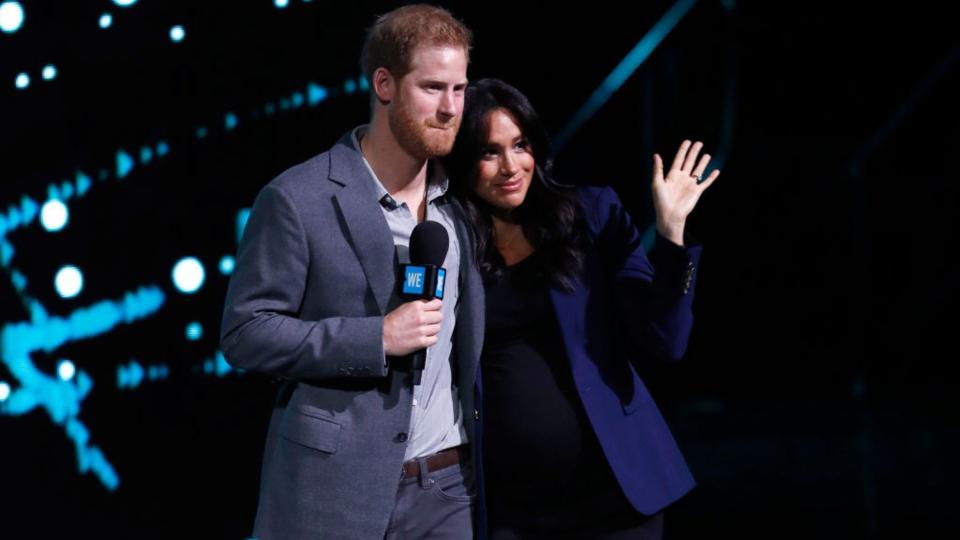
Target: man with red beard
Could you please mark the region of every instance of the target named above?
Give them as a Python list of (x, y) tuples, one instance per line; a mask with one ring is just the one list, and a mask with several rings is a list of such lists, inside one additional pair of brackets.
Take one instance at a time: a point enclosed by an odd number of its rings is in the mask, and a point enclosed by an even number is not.
[[(471, 538), (475, 471), (470, 443), (476, 418), (474, 386), (483, 330), (482, 286), (461, 208), (447, 195), (448, 181), (435, 159), (450, 152), (461, 120), (471, 32), (444, 9), (414, 4), (380, 16), (365, 38), (361, 64), (371, 87), (371, 123), (352, 130), (329, 150), (284, 172), (260, 191), (248, 221), (228, 290), (221, 331), (221, 346), (228, 361), (238, 368), (263, 373), (281, 381), (267, 436), (254, 536), (262, 540), (309, 538)], [(444, 226), (450, 241), (444, 265), (447, 285), (442, 300), (403, 302), (398, 294), (398, 263), (409, 262), (410, 231), (424, 219)], [(426, 361), (420, 384), (413, 384), (410, 354), (426, 348)]]

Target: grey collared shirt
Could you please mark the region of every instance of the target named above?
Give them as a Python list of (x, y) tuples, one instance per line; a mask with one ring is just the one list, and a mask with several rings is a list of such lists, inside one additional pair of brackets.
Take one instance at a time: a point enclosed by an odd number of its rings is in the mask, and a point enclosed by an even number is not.
[[(452, 209), (446, 195), (450, 181), (439, 173), (428, 179), (425, 219), (439, 223), (447, 230), (450, 242), (444, 265), (446, 272), (441, 328), (436, 343), (427, 348), (426, 363), (422, 376), (421, 384), (414, 387), (413, 404), (405, 460), (425, 456), (467, 442), (458, 390), (454, 381), (451, 362), (452, 342), (456, 320), (456, 306), (459, 299), (459, 271), (461, 254)], [(400, 263), (409, 263), (409, 240), (413, 229), (418, 223), (410, 208), (392, 197), (364, 158), (364, 162), (375, 185), (381, 210), (390, 228)], [(359, 138), (368, 126), (360, 126), (352, 131), (352, 142), (356, 150), (360, 152)]]

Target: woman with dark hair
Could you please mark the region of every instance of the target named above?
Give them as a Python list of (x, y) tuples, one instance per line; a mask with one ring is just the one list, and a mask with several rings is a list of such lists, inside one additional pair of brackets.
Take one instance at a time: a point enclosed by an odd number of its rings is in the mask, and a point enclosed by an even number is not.
[(454, 148), (444, 162), (475, 234), (477, 260), (486, 281), (486, 330), (478, 388), (479, 431), (474, 444), (482, 452), (480, 494), (492, 538), (661, 538), (663, 509), (695, 485), (669, 430), (637, 373), (652, 359), (679, 360), (684, 354), (692, 322), (693, 281), (702, 247), (684, 244), (684, 223), (704, 190), (719, 176), (718, 170), (703, 178), (710, 156), (697, 157), (703, 144), (684, 141), (665, 176), (660, 155), (654, 155), (653, 192), (658, 235), (649, 257), (642, 248), (639, 232), (610, 188), (574, 188), (558, 184), (552, 177), (549, 141), (535, 111), (523, 94), (500, 80), (484, 79), (468, 89), (461, 127)]

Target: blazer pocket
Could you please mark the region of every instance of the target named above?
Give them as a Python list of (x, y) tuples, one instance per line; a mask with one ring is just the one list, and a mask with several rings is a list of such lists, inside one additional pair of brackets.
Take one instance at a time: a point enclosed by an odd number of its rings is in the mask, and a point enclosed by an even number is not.
[(289, 441), (330, 454), (335, 453), (338, 449), (341, 429), (341, 425), (331, 420), (309, 415), (299, 411), (292, 410), (285, 415), (280, 434)]

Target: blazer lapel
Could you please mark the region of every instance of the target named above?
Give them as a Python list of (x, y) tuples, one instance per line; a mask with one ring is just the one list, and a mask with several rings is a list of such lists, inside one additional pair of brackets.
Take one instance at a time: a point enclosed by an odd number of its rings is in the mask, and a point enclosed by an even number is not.
[(466, 382), (468, 389), (475, 379), (479, 363), (479, 357), (483, 339), (485, 321), (484, 316), (485, 310), (483, 288), (476, 262), (472, 235), (468, 228), (465, 214), (456, 199), (451, 199), (450, 205), (460, 247), (460, 274), (463, 285), (460, 295), (455, 332), (455, 344), (458, 352), (457, 357), (463, 374), (469, 376)]
[(372, 178), (360, 155), (353, 147), (349, 132), (331, 149), (330, 168), (330, 179), (344, 186), (333, 198), (341, 211), (348, 230), (348, 236), (382, 313), (386, 312), (396, 281), (394, 264), (395, 248), (392, 234), (380, 208)]

